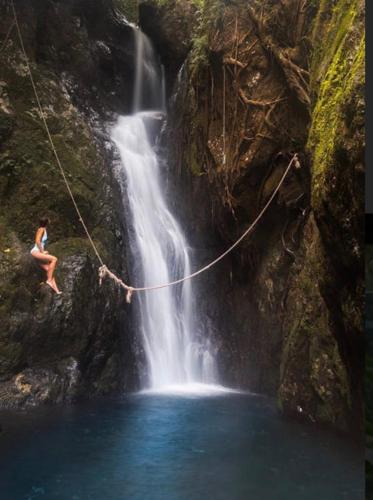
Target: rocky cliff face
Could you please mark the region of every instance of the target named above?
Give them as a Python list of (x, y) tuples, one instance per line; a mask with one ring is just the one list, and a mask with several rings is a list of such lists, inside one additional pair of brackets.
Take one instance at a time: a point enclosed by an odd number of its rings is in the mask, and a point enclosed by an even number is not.
[[(347, 429), (355, 418), (361, 425), (362, 255), (363, 173), (363, 6), (361, 2), (270, 1), (232, 4), (214, 0), (197, 9), (190, 21), (195, 27), (192, 38), (192, 48), (179, 76), (170, 110), (169, 125), (163, 137), (170, 165), (170, 192), (195, 250), (195, 266), (205, 263), (225, 249), (244, 231), (270, 196), (294, 152), (299, 154), (301, 168), (292, 170), (274, 203), (254, 233), (223, 263), (197, 282), (200, 303), (208, 323), (214, 332), (222, 378), (228, 383), (277, 395), (279, 406), (284, 412)], [(140, 11), (140, 22), (147, 26), (144, 11)]]
[[(327, 2), (320, 2), (312, 31), (312, 47), (310, 68), (312, 99), (312, 113), (307, 145), (310, 156), (311, 180), (311, 212), (305, 227), (302, 248), (291, 274), (290, 298), (287, 303), (287, 313), (281, 383), (279, 394), (280, 403), (289, 411), (295, 411), (295, 404), (298, 400), (313, 419), (330, 422), (342, 428), (362, 428), (363, 337), (364, 249), (363, 221), (364, 213), (364, 59), (365, 38), (364, 29), (364, 1), (348, 2), (341, 0), (330, 6)], [(301, 373), (306, 373), (307, 382), (299, 384), (295, 381)], [(303, 342), (304, 356), (299, 356), (298, 342)]]
[[(133, 347), (128, 330), (129, 318), (122, 294), (107, 283), (98, 288), (97, 264), (63, 183), (41, 123), (29, 78), (16, 34), (9, 2), (3, 0), (0, 5), (1, 62), (0, 79), (0, 262), (0, 398), (2, 406), (29, 405), (45, 402), (59, 402), (81, 396), (107, 393), (135, 383)], [(83, 1), (79, 2), (39, 1), (15, 3), (32, 70), (52, 135), (82, 214), (105, 261), (120, 274), (125, 275), (123, 226), (116, 201), (116, 187), (112, 180), (110, 154), (104, 124), (114, 110), (127, 111), (130, 103), (133, 73), (133, 48), (132, 31), (123, 16), (123, 3)], [(44, 213), (51, 218), (48, 250), (59, 258), (56, 277), (64, 294), (58, 297), (43, 282), (45, 278), (29, 255), (39, 218)]]

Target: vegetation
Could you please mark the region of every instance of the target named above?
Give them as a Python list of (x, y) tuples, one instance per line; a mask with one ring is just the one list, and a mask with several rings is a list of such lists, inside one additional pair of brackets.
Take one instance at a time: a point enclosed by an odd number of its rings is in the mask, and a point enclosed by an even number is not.
[(125, 16), (128, 21), (136, 23), (138, 20), (138, 0), (112, 0), (114, 8), (121, 14)]
[(327, 22), (327, 27), (323, 26), (328, 2), (322, 1), (319, 14), (314, 30), (314, 38), (322, 28), (326, 29), (326, 37), (319, 41), (312, 63), (312, 85), (317, 95), (316, 103), (313, 113), (308, 145), (313, 154), (313, 196), (315, 205), (320, 202), (327, 175), (330, 175), (330, 168), (335, 162), (335, 156), (343, 140), (341, 132), (344, 126), (345, 112), (345, 104), (356, 90), (364, 85), (365, 39), (364, 31), (356, 21), (357, 16), (361, 15), (360, 0), (349, 1), (345, 0), (339, 0), (331, 11), (331, 17)]
[(209, 39), (212, 35), (219, 21), (224, 15), (225, 4), (224, 0), (197, 0), (194, 2), (198, 9), (197, 14), (197, 23), (194, 29), (192, 40), (192, 49), (190, 55), (190, 68), (192, 78), (201, 70), (207, 66), (208, 62), (208, 53)]

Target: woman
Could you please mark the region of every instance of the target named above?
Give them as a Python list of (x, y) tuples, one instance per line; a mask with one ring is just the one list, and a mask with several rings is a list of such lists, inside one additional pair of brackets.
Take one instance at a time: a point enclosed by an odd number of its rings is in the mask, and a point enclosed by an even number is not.
[(40, 219), (39, 227), (36, 233), (35, 238), (35, 245), (31, 250), (31, 254), (37, 261), (41, 268), (47, 272), (47, 279), (46, 283), (58, 294), (62, 293), (59, 289), (53, 276), (54, 272), (57, 262), (57, 257), (51, 255), (45, 250), (45, 246), (47, 241), (47, 232), (46, 228), (49, 223), (49, 219), (47, 218)]

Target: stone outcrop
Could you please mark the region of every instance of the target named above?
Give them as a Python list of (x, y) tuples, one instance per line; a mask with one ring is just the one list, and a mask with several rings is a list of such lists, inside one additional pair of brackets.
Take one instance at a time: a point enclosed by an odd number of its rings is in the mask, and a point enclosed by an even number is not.
[[(61, 177), (41, 122), (23, 56), (14, 28), (1, 52), (0, 91), (0, 275), (0, 387), (2, 407), (31, 405), (46, 402), (59, 402), (135, 387), (136, 381), (128, 314), (123, 296), (108, 283), (99, 288), (97, 275), (98, 263), (90, 247)], [(125, 112), (129, 105), (133, 74), (133, 33), (118, 7), (110, 2), (15, 2), (26, 47), (48, 124), (81, 212), (98, 247), (106, 262), (119, 273), (126, 276), (124, 222), (120, 216), (116, 187), (111, 174), (111, 151), (104, 124), (115, 110)], [(39, 219), (44, 213), (51, 218), (48, 250), (59, 258), (56, 277), (64, 295), (56, 296), (44, 283), (45, 277), (29, 254)], [(9, 2), (1, 2), (0, 30), (3, 41), (13, 20)]]
[[(341, 428), (362, 429), (362, 415), (364, 350), (363, 346), (364, 240), (363, 228), (364, 222), (364, 51), (365, 45), (364, 22), (364, 5), (363, 1), (346, 2), (341, 0), (333, 7), (321, 2), (312, 30), (313, 49), (311, 67), (311, 88), (313, 92), (312, 114), (307, 146), (311, 161), (311, 214), (304, 231), (303, 251), (297, 257), (290, 287), (291, 299), (287, 304), (282, 380), (280, 390), (280, 402), (286, 410), (293, 411), (295, 402), (304, 403), (304, 407), (311, 417), (319, 421), (331, 422)], [(304, 364), (297, 366), (301, 358), (297, 346), (292, 344), (291, 337), (294, 333), (303, 342), (306, 355)], [(295, 380), (305, 371), (309, 373), (308, 382), (292, 386), (289, 377)], [(297, 298), (305, 303), (303, 307), (294, 304)]]
[(301, 169), (292, 171), (274, 203), (253, 235), (217, 269), (198, 281), (201, 305), (211, 325), (219, 325), (214, 334), (223, 378), (226, 382), (277, 395), (279, 406), (284, 412), (315, 422), (329, 423), (341, 429), (361, 427), (362, 391), (362, 245), (364, 120), (363, 81), (364, 28), (363, 23), (364, 10), (362, 2), (300, 2), (296, 0), (243, 3), (214, 2), (206, 2), (193, 37), (193, 45), (175, 92), (169, 125), (163, 140), (170, 162), (170, 191), (179, 193), (175, 207), (188, 230), (189, 238), (196, 250), (196, 267), (216, 256), (237, 238), (255, 217), (275, 187), (294, 152), (299, 154)]
[(151, 39), (155, 47), (161, 58), (161, 61), (165, 68), (168, 94), (170, 93), (178, 71), (184, 62), (192, 45), (192, 40), (193, 28), (197, 20), (198, 14), (197, 5), (191, 1), (169, 0), (154, 1), (152, 0), (140, 0), (139, 5), (139, 21), (141, 28)]

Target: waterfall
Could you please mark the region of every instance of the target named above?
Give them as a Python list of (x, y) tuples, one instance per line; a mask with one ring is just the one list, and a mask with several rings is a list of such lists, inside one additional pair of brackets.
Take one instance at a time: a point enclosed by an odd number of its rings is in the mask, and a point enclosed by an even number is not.
[[(155, 151), (153, 138), (159, 130), (165, 101), (164, 90), (164, 71), (158, 61), (150, 41), (140, 30), (134, 30), (136, 46), (136, 68), (133, 101), (133, 115), (121, 116), (112, 131), (112, 137), (120, 154), (121, 161), (117, 168), (116, 175), (122, 190), (123, 206), (129, 206), (127, 221), (132, 259), (131, 282), (147, 286), (169, 282), (192, 272), (187, 243), (179, 225), (167, 206), (159, 160)], [(136, 305), (147, 364), (147, 386), (156, 389), (174, 385), (216, 382), (215, 361), (207, 341), (196, 336), (198, 316), (193, 305), (193, 291), (191, 281), (186, 281), (182, 285), (136, 294)]]
[(135, 78), (133, 98), (133, 112), (136, 113), (143, 109), (150, 109), (154, 106), (155, 109), (164, 109), (165, 96), (164, 73), (163, 67), (158, 63), (156, 55), (150, 40), (138, 29), (134, 29), (136, 62), (135, 60)]

